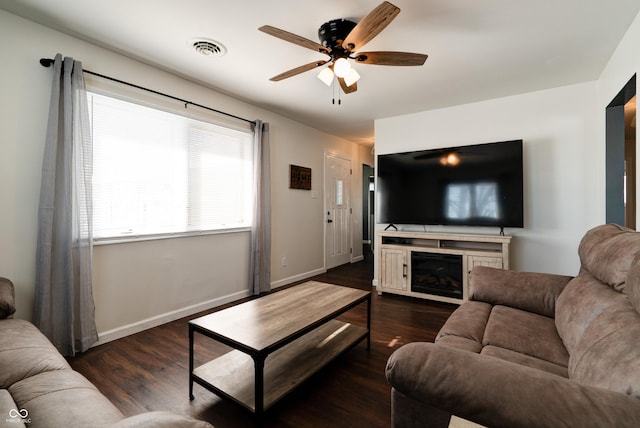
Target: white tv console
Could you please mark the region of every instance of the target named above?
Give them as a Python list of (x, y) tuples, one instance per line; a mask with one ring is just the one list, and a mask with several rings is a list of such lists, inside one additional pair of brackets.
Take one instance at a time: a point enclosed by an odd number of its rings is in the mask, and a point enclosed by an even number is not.
[[(377, 290), (378, 294), (391, 293), (438, 301), (458, 304), (469, 299), (468, 284), (468, 274), (474, 266), (482, 265), (504, 269), (509, 269), (509, 246), (513, 236), (507, 235), (493, 235), (427, 232), (389, 231), (379, 231), (376, 235), (378, 274)], [(457, 255), (462, 267), (461, 277), (462, 283), (461, 292), (454, 296), (449, 296), (420, 291), (412, 290), (412, 270), (411, 261), (413, 252), (449, 255)]]

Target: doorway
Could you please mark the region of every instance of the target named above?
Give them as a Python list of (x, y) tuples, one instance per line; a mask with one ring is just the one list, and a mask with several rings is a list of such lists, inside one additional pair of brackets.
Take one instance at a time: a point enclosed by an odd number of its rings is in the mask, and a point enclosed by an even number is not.
[(351, 227), (352, 219), (351, 196), (351, 177), (352, 171), (350, 159), (341, 158), (331, 154), (325, 154), (325, 264), (326, 270), (351, 262), (352, 246)]
[(606, 112), (606, 222), (619, 224), (632, 229), (636, 229), (636, 91), (636, 76), (634, 75), (607, 107)]

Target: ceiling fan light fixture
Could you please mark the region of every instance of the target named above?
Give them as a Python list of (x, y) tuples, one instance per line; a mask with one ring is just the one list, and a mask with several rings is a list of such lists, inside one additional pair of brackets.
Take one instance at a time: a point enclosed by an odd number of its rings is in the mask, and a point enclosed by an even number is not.
[(352, 70), (351, 60), (364, 64), (392, 66), (422, 66), (427, 58), (427, 54), (422, 54), (407, 52), (385, 51), (358, 52), (363, 46), (378, 35), (399, 13), (401, 9), (387, 1), (383, 1), (363, 18), (357, 22), (347, 19), (334, 19), (323, 24), (318, 31), (319, 43), (287, 31), (268, 25), (260, 26), (258, 30), (272, 36), (294, 44), (329, 56), (326, 60), (314, 62), (297, 67), (270, 78), (271, 81), (278, 81), (295, 76), (329, 63), (329, 68), (333, 71), (333, 75), (328, 71), (324, 71), (318, 75), (319, 79), (329, 86), (334, 83), (337, 76), (340, 88), (345, 94), (351, 94), (358, 90), (357, 82), (360, 76), (356, 71)]
[(332, 84), (334, 77), (334, 73), (330, 68), (326, 67), (320, 71), (317, 76), (319, 80), (320, 80), (328, 86)]
[(459, 164), (460, 163), (460, 159), (458, 155), (456, 153), (452, 152), (444, 155), (439, 160), (441, 165), (446, 166), (455, 166)]
[(339, 58), (335, 61), (334, 66), (334, 72), (336, 76), (340, 78), (344, 78), (348, 75), (350, 70), (351, 70), (351, 65), (347, 59), (345, 58)]
[(359, 74), (354, 68), (350, 68), (349, 72), (348, 73), (344, 78), (345, 83), (347, 87), (349, 87), (355, 83), (360, 79), (360, 75)]

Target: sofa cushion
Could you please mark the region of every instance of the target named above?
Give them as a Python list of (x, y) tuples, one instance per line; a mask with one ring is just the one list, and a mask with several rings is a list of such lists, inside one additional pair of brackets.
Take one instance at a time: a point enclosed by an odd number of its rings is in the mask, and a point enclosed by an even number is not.
[(569, 371), (570, 378), (586, 385), (604, 388), (632, 396), (640, 400), (640, 316), (628, 301), (619, 306), (609, 307), (591, 322), (570, 358)]
[(0, 350), (0, 385), (10, 393), (18, 409), (27, 410), (32, 426), (53, 427), (82, 427), (115, 422), (123, 418), (122, 413), (85, 378), (79, 373), (72, 370), (68, 363), (45, 336), (30, 322), (18, 319), (9, 319), (0, 322), (0, 336), (2, 343)]
[(0, 426), (5, 426), (2, 422), (6, 419), (7, 423), (7, 427), (10, 422), (10, 426), (21, 427), (26, 426), (21, 421), (23, 414), (18, 412), (23, 411), (14, 401), (11, 395), (7, 389), (0, 389)]
[(435, 342), (439, 345), (454, 348), (471, 352), (476, 353), (480, 353), (482, 349), (482, 344), (473, 340), (466, 338), (458, 336), (452, 335), (443, 336)]
[(594, 228), (588, 231), (581, 241), (578, 251), (581, 263), (581, 269), (585, 269), (595, 276), (599, 280), (618, 291), (622, 292), (625, 288), (627, 275), (633, 260), (640, 252), (640, 233), (615, 224), (606, 224)]
[(438, 333), (435, 342), (439, 345), (468, 351), (498, 358), (567, 377), (568, 355), (555, 329), (554, 321), (550, 318), (520, 310), (501, 306), (493, 306), (485, 302), (468, 301), (454, 311)]
[(483, 345), (503, 348), (537, 358), (566, 367), (569, 360), (569, 356), (556, 330), (554, 320), (547, 317), (518, 309), (498, 305), (493, 307), (486, 329), (483, 340)]
[(70, 369), (69, 365), (46, 337), (32, 324), (27, 321), (18, 319), (9, 319), (0, 322), (0, 338), (2, 339), (0, 349), (0, 388), (7, 388), (21, 380), (37, 374), (53, 370)]
[(492, 309), (492, 305), (482, 302), (469, 301), (458, 307), (449, 317), (439, 332), (435, 341), (440, 344), (447, 346), (451, 346), (466, 349), (475, 352), (479, 352), (482, 347), (482, 342), (486, 326)]
[(111, 424), (123, 419), (122, 413), (103, 395), (98, 391), (96, 387), (79, 373), (69, 369), (47, 371), (16, 382), (10, 387), (9, 391), (18, 405), (27, 410), (34, 427), (85, 427)]
[(634, 260), (628, 274), (625, 291), (627, 295), (630, 302), (636, 311), (636, 312), (640, 313), (640, 254)]
[(555, 301), (572, 277), (568, 276), (544, 273), (513, 271), (505, 270), (483, 266), (475, 266), (469, 275), (469, 300), (485, 302), (495, 305), (509, 306), (546, 316), (553, 317), (555, 313)]
[(628, 301), (627, 297), (604, 284), (587, 271), (583, 271), (566, 286), (556, 303), (556, 328), (570, 354), (574, 353), (577, 345), (590, 323), (608, 307), (624, 304)]
[(497, 358), (524, 366), (540, 370), (567, 378), (568, 376), (568, 370), (566, 366), (560, 365), (544, 360), (507, 349), (497, 347), (489, 345), (484, 347), (480, 353), (481, 355), (493, 357)]

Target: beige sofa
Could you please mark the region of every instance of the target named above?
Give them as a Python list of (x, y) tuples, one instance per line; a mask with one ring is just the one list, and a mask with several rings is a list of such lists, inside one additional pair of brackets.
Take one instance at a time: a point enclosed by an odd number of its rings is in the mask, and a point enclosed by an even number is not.
[(35, 326), (27, 321), (12, 318), (15, 311), (13, 283), (4, 278), (0, 278), (0, 426), (18, 427), (22, 426), (35, 427), (67, 428), (72, 427), (110, 427), (130, 428), (134, 427), (211, 428), (210, 424), (187, 417), (163, 411), (150, 412), (127, 418), (81, 374), (73, 370), (51, 343)]
[(452, 416), (492, 427), (640, 427), (640, 233), (614, 225), (601, 225), (587, 232), (579, 245), (580, 269), (575, 278), (550, 274), (506, 271), (484, 267), (475, 268), (470, 275), (470, 299), (454, 311), (437, 336), (435, 343), (410, 343), (396, 350), (387, 361), (386, 376), (392, 387), (392, 424), (394, 428), (415, 427), (447, 427)]

